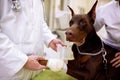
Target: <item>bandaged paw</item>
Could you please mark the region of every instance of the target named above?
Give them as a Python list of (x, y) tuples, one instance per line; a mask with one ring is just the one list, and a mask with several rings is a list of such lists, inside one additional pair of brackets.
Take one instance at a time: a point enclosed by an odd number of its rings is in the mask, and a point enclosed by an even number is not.
[(60, 59), (49, 59), (47, 65), (52, 71), (59, 71), (63, 69), (65, 65), (64, 61)]

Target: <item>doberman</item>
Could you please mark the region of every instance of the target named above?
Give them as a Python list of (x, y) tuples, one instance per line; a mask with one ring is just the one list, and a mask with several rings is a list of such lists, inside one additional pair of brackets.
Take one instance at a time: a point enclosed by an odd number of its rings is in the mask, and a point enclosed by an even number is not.
[(99, 2), (97, 0), (91, 9), (87, 14), (75, 14), (71, 7), (69, 7), (69, 8), (71, 12), (72, 17), (69, 23), (70, 27), (66, 30), (65, 35), (66, 33), (66, 40), (74, 43), (72, 47), (72, 49), (74, 56), (75, 59), (73, 60), (68, 61), (68, 69), (67, 73), (72, 76), (78, 79), (79, 80), (120, 80), (120, 68), (114, 68), (110, 63), (110, 62), (113, 58), (116, 52), (118, 52), (118, 51), (103, 43), (100, 38), (97, 34), (94, 28), (95, 13), (97, 3)]

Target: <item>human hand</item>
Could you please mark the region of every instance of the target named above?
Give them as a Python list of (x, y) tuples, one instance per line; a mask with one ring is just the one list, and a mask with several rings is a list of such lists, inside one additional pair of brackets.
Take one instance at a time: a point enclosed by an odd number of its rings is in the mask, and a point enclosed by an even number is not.
[(49, 48), (50, 46), (53, 50), (57, 51), (57, 44), (59, 44), (63, 46), (66, 46), (61, 40), (57, 39), (53, 39), (49, 44)]
[(115, 58), (113, 60), (112, 59), (110, 63), (112, 63), (112, 66), (117, 68), (120, 67), (120, 52), (119, 52), (115, 54)]
[(40, 60), (46, 60), (42, 57), (40, 56), (30, 55), (32, 56), (28, 56), (28, 59), (25, 65), (24, 64), (24, 68), (31, 70), (35, 70), (34, 71), (47, 68), (46, 66), (40, 64), (39, 61)]

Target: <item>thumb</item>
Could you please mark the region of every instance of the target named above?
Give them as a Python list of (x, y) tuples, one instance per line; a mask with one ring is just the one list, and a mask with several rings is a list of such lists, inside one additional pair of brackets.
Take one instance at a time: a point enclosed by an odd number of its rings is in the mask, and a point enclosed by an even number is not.
[(45, 60), (45, 58), (40, 56), (37, 56), (36, 59), (36, 60), (40, 61), (38, 60)]

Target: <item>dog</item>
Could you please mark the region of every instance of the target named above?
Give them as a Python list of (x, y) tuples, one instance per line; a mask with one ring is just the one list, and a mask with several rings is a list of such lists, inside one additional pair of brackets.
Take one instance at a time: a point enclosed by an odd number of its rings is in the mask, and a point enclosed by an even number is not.
[(110, 63), (110, 62), (114, 57), (115, 53), (118, 52), (118, 51), (103, 43), (100, 38), (97, 34), (94, 28), (94, 23), (96, 15), (95, 12), (98, 1), (97, 0), (91, 9), (87, 14), (75, 14), (72, 8), (68, 6), (71, 12), (71, 15), (72, 17), (69, 23), (70, 27), (66, 30), (65, 35), (66, 33), (66, 40), (72, 42), (73, 42), (72, 50), (74, 55), (75, 60), (69, 60), (67, 65), (68, 69), (67, 74), (68, 74), (78, 79), (79, 80), (120, 80), (120, 68), (114, 68)]

